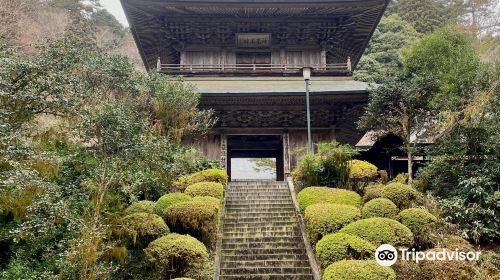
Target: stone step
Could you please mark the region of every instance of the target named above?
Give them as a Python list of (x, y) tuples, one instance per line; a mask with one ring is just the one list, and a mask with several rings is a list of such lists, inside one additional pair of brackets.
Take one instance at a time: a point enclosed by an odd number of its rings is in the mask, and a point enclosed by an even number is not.
[(290, 237), (299, 236), (300, 238), (300, 231), (296, 230), (292, 230), (290, 231), (273, 231), (251, 232), (240, 232), (230, 231), (224, 232), (224, 239), (241, 238), (254, 238), (275, 237)]
[(252, 233), (257, 232), (278, 231), (283, 231), (287, 232), (290, 231), (295, 230), (299, 231), (299, 226), (292, 224), (293, 225), (279, 226), (271, 226), (253, 227), (245, 226), (243, 225), (239, 227), (224, 227), (223, 225), (223, 232), (247, 232)]
[(268, 204), (289, 205), (293, 205), (291, 199), (286, 200), (282, 200), (274, 199), (276, 200), (268, 199), (259, 199), (255, 200), (251, 199), (243, 199), (239, 200), (226, 200), (226, 204), (227, 206), (240, 205), (244, 206), (249, 205), (257, 205)]
[(220, 279), (223, 280), (277, 280), (310, 280), (314, 279), (312, 275), (313, 274), (252, 274), (250, 275), (221, 275)]
[(265, 242), (243, 243), (235, 242), (232, 240), (223, 240), (222, 248), (225, 249), (248, 249), (252, 248), (259, 249), (285, 249), (304, 248), (304, 245), (296, 244), (291, 244), (291, 243), (287, 241), (281, 242)]
[(282, 243), (289, 242), (293, 246), (295, 242), (299, 242), (303, 241), (302, 236), (298, 235), (279, 237), (281, 236), (277, 236), (255, 237), (231, 237), (224, 235), (222, 239), (223, 240), (223, 244), (226, 243), (236, 243), (240, 244), (251, 243), (264, 243), (271, 242)]
[(289, 212), (248, 212), (234, 211), (226, 214), (225, 217), (226, 219), (233, 218), (244, 218), (259, 217), (257, 218), (270, 217), (274, 218), (277, 217), (295, 217), (295, 213), (291, 211)]
[(230, 205), (225, 205), (226, 209), (250, 209), (248, 210), (255, 209), (263, 209), (267, 210), (267, 209), (271, 210), (276, 209), (287, 209), (285, 210), (296, 209), (290, 204), (277, 204), (267, 203), (263, 203), (261, 204), (250, 204)]
[(307, 257), (304, 253), (302, 249), (299, 249), (297, 253), (293, 254), (282, 253), (282, 254), (277, 253), (269, 254), (244, 254), (238, 255), (230, 254), (227, 252), (222, 254), (222, 261), (261, 261), (270, 260), (274, 261), (283, 260), (308, 261)]
[(305, 249), (303, 245), (296, 244), (296, 246), (292, 247), (280, 248), (274, 247), (276, 248), (260, 248), (256, 247), (242, 248), (222, 248), (221, 252), (223, 257), (226, 256), (237, 256), (242, 255), (255, 256), (259, 256), (272, 254), (287, 255), (295, 255), (297, 259), (300, 255), (305, 255), (306, 253)]
[(226, 195), (226, 199), (229, 200), (258, 200), (262, 199), (269, 200), (273, 200), (280, 199), (289, 200), (291, 199), (289, 194), (285, 194), (267, 195), (257, 194), (253, 195), (245, 194), (239, 194), (231, 193)]
[(290, 217), (244, 217), (230, 218), (226, 218), (224, 219), (224, 223), (232, 224), (233, 223), (241, 224), (252, 223), (263, 223), (263, 225), (268, 226), (274, 226), (276, 222), (291, 222), (295, 223), (298, 219), (294, 216)]
[(261, 274), (312, 274), (311, 268), (309, 265), (304, 267), (251, 267), (229, 268), (221, 268), (221, 275), (238, 275)]
[[(255, 228), (264, 227), (270, 227), (289, 226), (296, 225), (296, 219), (294, 220), (291, 219), (278, 221), (273, 219), (272, 221), (264, 221), (256, 219), (252, 221), (248, 222), (246, 221), (234, 220), (234, 219), (230, 221), (224, 221), (223, 228), (226, 229), (238, 227), (238, 228), (243, 227)], [(247, 219), (249, 218), (245, 218), (243, 219)]]
[(244, 260), (246, 261), (238, 260), (226, 261), (222, 264), (222, 268), (236, 268), (257, 267), (308, 267), (310, 261), (306, 260)]

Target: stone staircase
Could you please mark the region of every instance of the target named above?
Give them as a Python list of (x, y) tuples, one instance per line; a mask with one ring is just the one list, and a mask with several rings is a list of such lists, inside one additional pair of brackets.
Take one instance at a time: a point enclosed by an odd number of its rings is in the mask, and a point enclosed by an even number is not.
[(230, 182), (226, 193), (225, 210), (222, 227), (222, 242), (220, 254), (221, 261), (220, 266), (220, 280), (239, 279), (264, 279), (269, 280), (278, 279), (297, 280), (314, 279), (302, 236), (291, 195), (286, 182), (262, 181), (250, 181), (246, 182)]

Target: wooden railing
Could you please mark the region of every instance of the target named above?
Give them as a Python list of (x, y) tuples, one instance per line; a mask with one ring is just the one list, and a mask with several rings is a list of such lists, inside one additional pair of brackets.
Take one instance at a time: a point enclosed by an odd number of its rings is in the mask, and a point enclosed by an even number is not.
[(212, 74), (263, 74), (286, 75), (302, 75), (301, 69), (305, 67), (312, 67), (314, 75), (346, 75), (352, 72), (350, 61), (346, 63), (312, 65), (310, 64), (297, 65), (283, 64), (164, 64), (158, 63), (158, 71), (162, 73), (173, 74), (197, 75)]

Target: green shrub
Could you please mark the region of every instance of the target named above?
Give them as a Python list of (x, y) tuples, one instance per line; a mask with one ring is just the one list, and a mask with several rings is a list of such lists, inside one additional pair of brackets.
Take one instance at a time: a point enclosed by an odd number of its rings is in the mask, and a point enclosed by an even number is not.
[(408, 185), (399, 183), (390, 183), (382, 188), (381, 193), (381, 197), (387, 198), (393, 202), (401, 209), (410, 208), (415, 200), (418, 198), (419, 194), (414, 188)]
[(297, 198), (299, 206), (302, 211), (307, 207), (314, 204), (319, 203), (329, 203), (349, 205), (359, 207), (361, 201), (361, 197), (355, 192), (342, 189), (331, 188), (325, 187), (309, 187), (304, 189), (298, 193)]
[(141, 248), (146, 246), (152, 241), (168, 233), (169, 233), (169, 229), (161, 217), (155, 214), (147, 213), (141, 212), (143, 213), (136, 213), (130, 214), (122, 218), (121, 225), (120, 230), (119, 228), (120, 235), (125, 236), (128, 241), (128, 246), (139, 247)]
[(191, 196), (210, 196), (218, 199), (222, 199), (224, 194), (224, 188), (222, 184), (213, 182), (199, 182), (201, 183), (196, 183), (191, 185), (186, 188), (185, 193)]
[(344, 226), (360, 218), (361, 214), (360, 210), (356, 207), (348, 205), (325, 203), (319, 203), (308, 206), (305, 211), (305, 215), (308, 232), (312, 242), (315, 243), (325, 235), (336, 232)]
[(191, 268), (202, 265), (208, 258), (207, 248), (198, 240), (188, 235), (182, 235), (173, 233), (152, 241), (144, 251), (148, 260), (163, 274), (170, 270), (174, 270), (174, 276), (178, 276), (182, 275)]
[(366, 161), (358, 160), (351, 160), (350, 162), (349, 160), (350, 171), (349, 175), (350, 179), (352, 179), (362, 181), (367, 181), (373, 179), (377, 176), (377, 170), (378, 170), (376, 166)]
[[(447, 280), (454, 279), (460, 280), (473, 279), (474, 271), (474, 263), (469, 261), (451, 260), (429, 261), (425, 260), (419, 263), (421, 279), (426, 280)], [(429, 250), (434, 252), (443, 251), (442, 247)]]
[(349, 145), (344, 145), (334, 142), (330, 143), (316, 143), (317, 151), (315, 154), (310, 153), (306, 153), (299, 157), (296, 168), (293, 169), (292, 174), (294, 181), (297, 185), (302, 187), (319, 186), (337, 186), (342, 187), (348, 184), (349, 178), (349, 161), (355, 153)]
[(394, 183), (407, 184), (408, 180), (409, 177), (407, 173), (400, 173), (396, 175), (396, 176), (392, 181), (391, 179), (391, 183)]
[(380, 266), (376, 261), (370, 260), (344, 260), (334, 263), (327, 267), (325, 271), (324, 270), (323, 280), (395, 280), (396, 276), (394, 272), (391, 268), (387, 267)]
[(375, 185), (370, 185), (364, 188), (363, 202), (365, 203), (371, 200), (376, 198), (380, 198), (381, 196), (382, 188), (385, 186), (382, 184), (373, 184)]
[(228, 181), (228, 176), (226, 171), (221, 169), (208, 169), (193, 174), (180, 177), (177, 181), (174, 182), (174, 186), (175, 188), (183, 191), (190, 185), (197, 183), (204, 182), (214, 182), (219, 183), (223, 185), (226, 185)]
[(201, 201), (190, 201), (177, 204), (169, 208), (165, 212), (165, 219), (170, 228), (176, 232), (188, 233), (197, 238), (209, 246), (211, 246), (215, 243), (217, 235), (219, 212), (219, 207), (215, 206), (213, 202)]
[(155, 207), (155, 213), (159, 215), (164, 218), (165, 218), (165, 211), (169, 208), (177, 204), (184, 202), (191, 201), (192, 197), (186, 194), (182, 193), (171, 193), (164, 195), (157, 200)]
[(143, 200), (144, 201), (140, 201), (132, 203), (125, 211), (126, 214), (141, 213), (151, 213), (151, 214), (155, 213), (155, 202), (151, 201)]
[(200, 202), (210, 204), (215, 206), (219, 210), (220, 210), (221, 204), (221, 200), (210, 196), (195, 196), (197, 197), (193, 197), (192, 201)]
[(362, 214), (363, 218), (379, 217), (383, 217), (392, 219), (396, 219), (398, 216), (399, 209), (393, 202), (385, 198), (378, 198), (371, 200), (364, 205), (362, 209)]
[(413, 243), (413, 235), (410, 229), (397, 221), (386, 218), (380, 218), (369, 218), (356, 221), (342, 228), (339, 232), (358, 236), (372, 243), (376, 246), (383, 244), (390, 244), (396, 247), (410, 247)]
[(369, 242), (357, 236), (341, 233), (325, 235), (316, 245), (316, 255), (322, 268), (325, 268), (332, 263), (346, 259), (364, 259), (373, 257), (376, 247)]
[(425, 209), (421, 208), (410, 208), (399, 212), (399, 218), (400, 222), (406, 226), (411, 230), (414, 235), (416, 243), (420, 245), (426, 244), (430, 242), (429, 232), (433, 227), (433, 225), (437, 222), (437, 218)]
[(195, 280), (195, 279), (183, 277), (179, 278), (175, 278), (171, 280)]
[(446, 248), (452, 251), (456, 250), (457, 249), (460, 251), (468, 252), (470, 251), (474, 251), (475, 249), (468, 241), (461, 237), (456, 235), (445, 235), (442, 242), (442, 247)]

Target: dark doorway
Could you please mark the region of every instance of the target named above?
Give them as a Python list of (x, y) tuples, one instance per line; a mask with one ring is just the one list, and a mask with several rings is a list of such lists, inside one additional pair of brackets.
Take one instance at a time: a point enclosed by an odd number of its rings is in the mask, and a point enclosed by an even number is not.
[(281, 135), (231, 135), (227, 137), (227, 170), (231, 180), (231, 165), (232, 159), (276, 159), (276, 178), (279, 182), (284, 180), (283, 144), (282, 137)]

